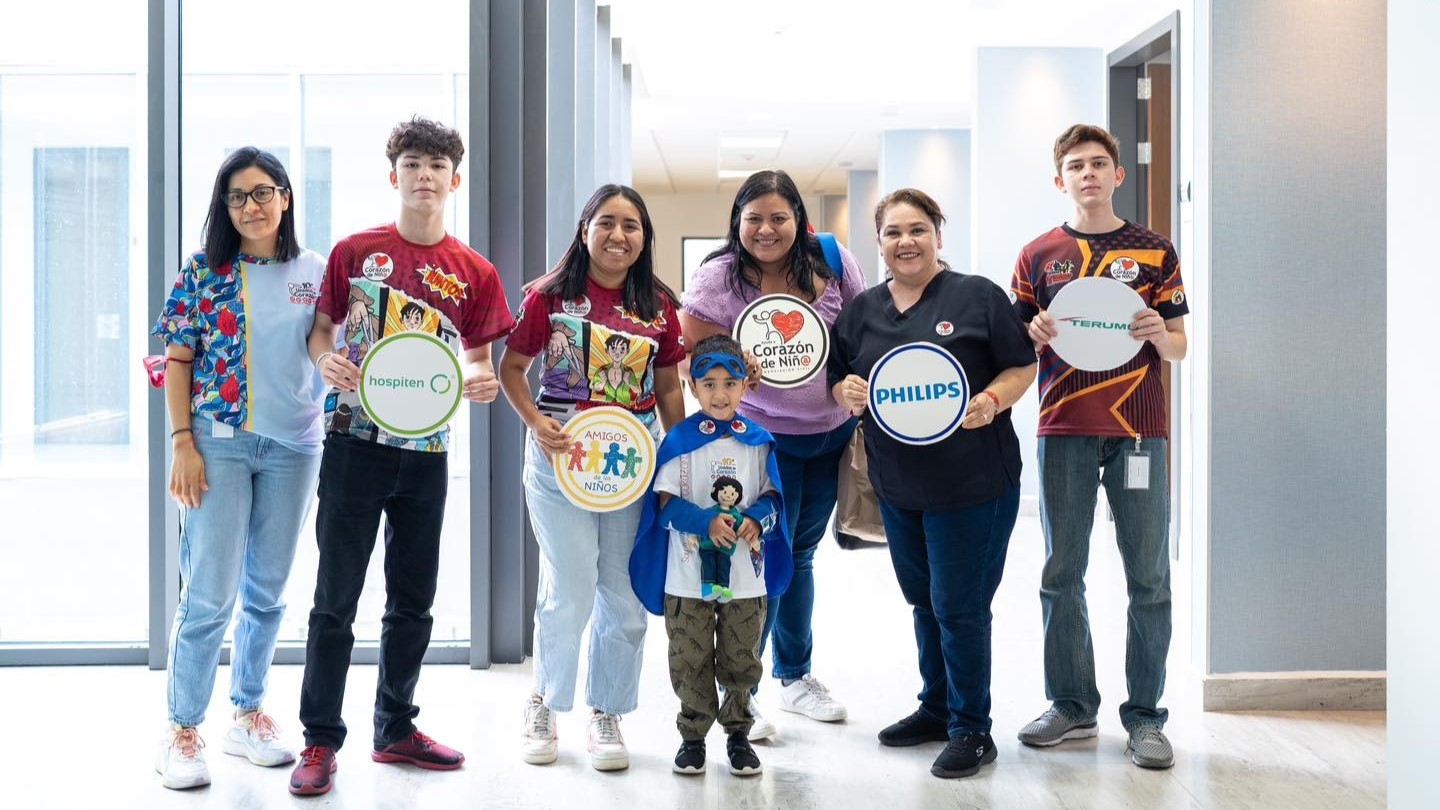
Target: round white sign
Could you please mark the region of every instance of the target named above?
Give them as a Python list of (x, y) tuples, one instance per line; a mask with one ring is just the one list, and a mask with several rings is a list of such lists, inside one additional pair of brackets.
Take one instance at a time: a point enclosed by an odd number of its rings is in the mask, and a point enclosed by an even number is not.
[(782, 293), (760, 297), (746, 307), (735, 322), (732, 335), (741, 346), (755, 356), (760, 366), (762, 383), (778, 388), (792, 388), (805, 384), (824, 369), (828, 356), (830, 331), (813, 307), (800, 299)]
[(618, 407), (602, 406), (580, 411), (566, 423), (565, 429), (574, 440), (572, 447), (552, 456), (556, 479), (563, 494), (574, 505), (591, 512), (608, 512), (623, 508), (635, 502), (648, 491), (655, 471), (656, 444), (648, 429), (630, 412)]
[(877, 425), (892, 438), (908, 444), (923, 445), (935, 443), (949, 437), (960, 425), (970, 398), (968, 382), (963, 368), (953, 356), (937, 345), (926, 342), (914, 342), (893, 348), (876, 362), (869, 375), (868, 406)]
[(1088, 277), (1067, 282), (1055, 296), (1047, 311), (1056, 324), (1057, 336), (1049, 344), (1061, 359), (1073, 367), (1085, 371), (1106, 371), (1125, 364), (1139, 352), (1142, 343), (1131, 336), (1130, 325), (1138, 313), (1146, 308), (1146, 304), (1134, 290), (1122, 282), (1107, 277)]
[(360, 369), (359, 396), (365, 411), (376, 424), (393, 435), (405, 437), (427, 436), (443, 428), (459, 407), (462, 391), (462, 372), (456, 353), (435, 335), (416, 331), (406, 331), (389, 336), (375, 343), (367, 353)]

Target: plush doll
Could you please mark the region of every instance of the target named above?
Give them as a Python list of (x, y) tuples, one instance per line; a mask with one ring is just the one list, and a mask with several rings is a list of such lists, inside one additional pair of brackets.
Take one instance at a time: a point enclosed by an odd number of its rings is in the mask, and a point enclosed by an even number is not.
[[(727, 549), (717, 545), (711, 537), (701, 535), (699, 548), (701, 560), (701, 591), (703, 599), (727, 602), (734, 598), (730, 585), (731, 556), (741, 541)], [(743, 497), (743, 486), (735, 477), (721, 476), (715, 479), (712, 488), (712, 499), (716, 502), (711, 511), (729, 517), (731, 526), (738, 528), (745, 516), (736, 507)], [(750, 544), (752, 553), (758, 553), (760, 542), (758, 538)]]

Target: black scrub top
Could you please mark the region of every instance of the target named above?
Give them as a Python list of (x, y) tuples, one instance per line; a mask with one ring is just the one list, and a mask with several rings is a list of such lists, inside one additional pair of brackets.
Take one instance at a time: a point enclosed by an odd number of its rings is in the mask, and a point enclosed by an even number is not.
[[(964, 369), (972, 399), (1007, 368), (1028, 366), (1036, 362), (1034, 348), (1006, 293), (988, 278), (943, 270), (928, 284), (918, 301), (903, 313), (897, 311), (887, 282), (868, 289), (847, 305), (831, 328), (832, 344), (827, 370), (831, 388), (851, 372), (868, 380), (871, 368), (885, 353), (898, 346), (920, 340), (934, 344), (951, 354)], [(911, 445), (892, 438), (879, 427), (868, 407), (863, 418), (870, 479), (879, 497), (895, 507), (917, 510), (956, 510), (993, 500), (1019, 483), (1022, 464), (1018, 440), (1011, 421), (1012, 409), (1007, 409), (987, 425), (974, 429), (957, 428), (949, 437), (931, 445)]]

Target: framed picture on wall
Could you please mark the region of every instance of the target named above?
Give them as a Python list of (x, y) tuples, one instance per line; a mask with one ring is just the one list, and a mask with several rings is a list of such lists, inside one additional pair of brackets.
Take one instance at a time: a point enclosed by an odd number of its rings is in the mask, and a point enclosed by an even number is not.
[(725, 237), (682, 237), (682, 282), (681, 292), (689, 288), (692, 275), (701, 265), (707, 255), (724, 245)]

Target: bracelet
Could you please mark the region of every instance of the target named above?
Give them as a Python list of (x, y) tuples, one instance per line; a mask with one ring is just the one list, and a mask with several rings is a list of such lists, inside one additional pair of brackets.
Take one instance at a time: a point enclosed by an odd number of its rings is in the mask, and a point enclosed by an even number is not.
[(194, 435), (194, 429), (191, 427), (186, 427), (184, 428), (179, 428), (173, 431), (170, 436), (173, 439), (177, 435), (181, 433), (189, 433)]
[(988, 389), (984, 389), (980, 393), (988, 396), (994, 404), (996, 409), (995, 413), (998, 414), (1001, 410), (1000, 402), (997, 395), (992, 391)]
[(332, 351), (326, 351), (319, 356), (316, 360), (314, 364), (318, 370), (322, 364), (327, 357), (336, 354)]
[(166, 363), (173, 362), (189, 365), (193, 363), (193, 359), (188, 360), (170, 356), (166, 356)]

